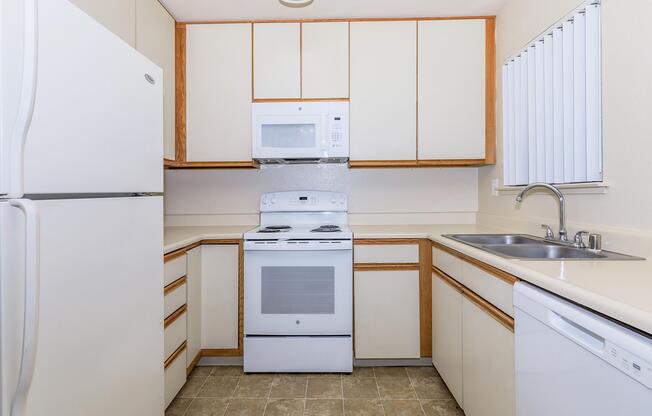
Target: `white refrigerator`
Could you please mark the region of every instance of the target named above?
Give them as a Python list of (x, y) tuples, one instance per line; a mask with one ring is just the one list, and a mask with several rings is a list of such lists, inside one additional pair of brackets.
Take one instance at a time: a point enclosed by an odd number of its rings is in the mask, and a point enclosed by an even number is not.
[(163, 190), (163, 123), (162, 70), (66, 0), (0, 0), (0, 353), (0, 416), (66, 416), (163, 415)]

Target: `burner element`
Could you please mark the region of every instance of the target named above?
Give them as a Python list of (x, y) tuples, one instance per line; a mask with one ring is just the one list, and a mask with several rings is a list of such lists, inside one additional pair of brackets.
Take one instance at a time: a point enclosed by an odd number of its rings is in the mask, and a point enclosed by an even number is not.
[(262, 233), (271, 233), (286, 232), (293, 228), (287, 225), (273, 225), (271, 226), (267, 226), (263, 228), (262, 228), (257, 232)]
[(317, 228), (311, 230), (311, 232), (338, 232), (342, 231), (339, 225), (322, 225)]

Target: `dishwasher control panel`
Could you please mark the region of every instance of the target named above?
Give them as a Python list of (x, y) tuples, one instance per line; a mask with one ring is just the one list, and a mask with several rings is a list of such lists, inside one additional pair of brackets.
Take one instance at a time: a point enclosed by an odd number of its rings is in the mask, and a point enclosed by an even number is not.
[(652, 364), (633, 354), (621, 347), (609, 341), (606, 341), (605, 346), (605, 359), (614, 366), (618, 368), (623, 372), (640, 382), (650, 389), (652, 389)]

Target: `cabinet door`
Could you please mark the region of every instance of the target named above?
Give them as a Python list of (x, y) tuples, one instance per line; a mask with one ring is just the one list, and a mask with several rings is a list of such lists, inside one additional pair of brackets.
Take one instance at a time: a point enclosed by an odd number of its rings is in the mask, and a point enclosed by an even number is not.
[(253, 43), (254, 65), (254, 99), (300, 98), (301, 94), (301, 57), (301, 39), (301, 33), (300, 23), (262, 23), (253, 25), (254, 39)]
[(302, 98), (348, 98), (349, 94), (349, 22), (320, 22), (316, 23), (302, 23)]
[(354, 275), (354, 335), (355, 355), (356, 359), (397, 359), (420, 358), (419, 284), (419, 271), (406, 270), (408, 271), (357, 271)]
[(352, 22), (350, 28), (351, 55), (350, 154), (352, 160), (416, 160), (417, 90), (416, 21), (395, 21), (393, 22)]
[(175, 159), (175, 21), (157, 0), (136, 0), (136, 49), (163, 69), (164, 139), (164, 158)]
[(186, 36), (186, 69), (187, 161), (251, 161), (251, 24), (216, 24), (214, 25), (188, 25)]
[(202, 249), (201, 262), (202, 266), (201, 301), (201, 349), (238, 349), (239, 321), (239, 310), (238, 306), (239, 294), (239, 245), (203, 245)]
[(499, 323), (486, 312), (464, 296), (462, 301), (463, 353), (463, 376), (464, 408), (466, 416), (515, 416), (515, 376), (514, 333)]
[(201, 350), (201, 317), (202, 301), (201, 297), (202, 289), (201, 279), (202, 275), (202, 247), (197, 247), (187, 252), (187, 360), (186, 367), (190, 367)]
[(78, 7), (90, 16), (133, 47), (135, 46), (135, 35), (136, 19), (135, 12), (136, 8), (135, 3), (136, 0), (114, 0), (110, 1), (102, 0), (70, 0), (70, 2)]
[(433, 273), (432, 286), (432, 328), (433, 344), (432, 362), (460, 406), (464, 408), (463, 399), (462, 337), (462, 293), (437, 275)]
[(464, 20), (436, 20), (419, 22), (419, 76), (418, 159), (423, 160), (464, 159), (485, 159), (485, 58), (485, 19), (466, 19)]

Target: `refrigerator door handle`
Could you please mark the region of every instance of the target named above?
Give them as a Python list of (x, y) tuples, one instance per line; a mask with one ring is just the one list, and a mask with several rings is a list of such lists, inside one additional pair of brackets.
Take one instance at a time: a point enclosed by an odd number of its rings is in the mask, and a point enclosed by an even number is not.
[(24, 416), (27, 398), (33, 376), (36, 357), (39, 320), (40, 268), (40, 226), (39, 215), (35, 203), (30, 200), (21, 199), (19, 200), (10, 200), (8, 204), (21, 210), (25, 216), (25, 290), (23, 335), (20, 368), (18, 382), (15, 394), (11, 404), (10, 416)]
[(22, 198), (24, 194), (24, 185), (23, 170), (25, 145), (33, 114), (36, 94), (38, 58), (38, 0), (24, 0), (24, 37), (23, 60), (23, 72), (19, 106), (15, 122), (10, 134), (8, 174), (9, 178), (8, 193), (4, 198)]

